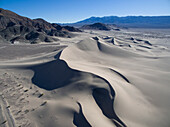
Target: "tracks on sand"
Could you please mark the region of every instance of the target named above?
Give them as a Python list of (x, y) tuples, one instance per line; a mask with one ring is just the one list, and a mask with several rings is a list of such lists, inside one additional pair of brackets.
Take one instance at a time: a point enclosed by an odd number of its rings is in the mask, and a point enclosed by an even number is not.
[(15, 127), (15, 124), (12, 116), (9, 109), (8, 110), (7, 104), (2, 94), (0, 94), (0, 119), (1, 117), (0, 122), (0, 127)]

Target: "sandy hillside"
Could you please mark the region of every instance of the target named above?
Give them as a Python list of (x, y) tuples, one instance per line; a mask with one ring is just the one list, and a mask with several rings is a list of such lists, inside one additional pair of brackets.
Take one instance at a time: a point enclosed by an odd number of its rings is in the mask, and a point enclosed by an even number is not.
[(170, 117), (170, 100), (169, 102), (170, 94), (170, 32), (165, 30), (132, 30), (110, 31), (96, 31), (86, 30), (74, 38), (61, 38), (57, 43), (45, 44), (37, 44), (33, 45), (25, 44), (14, 45), (6, 44), (0, 44), (0, 126), (5, 127), (81, 127), (170, 127)]

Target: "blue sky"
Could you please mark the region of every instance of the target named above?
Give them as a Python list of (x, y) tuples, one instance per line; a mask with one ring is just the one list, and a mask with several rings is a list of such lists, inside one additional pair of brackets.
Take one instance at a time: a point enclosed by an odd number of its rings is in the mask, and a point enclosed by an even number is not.
[(80, 21), (80, 20), (88, 18), (92, 16), (100, 16), (98, 17), (105, 16), (131, 16), (138, 15), (151, 16), (169, 15), (170, 17), (170, 0), (0, 0), (0, 8), (2, 8), (10, 10), (15, 12), (23, 16), (25, 16), (33, 19), (34, 18), (43, 18), (49, 22), (64, 23)]

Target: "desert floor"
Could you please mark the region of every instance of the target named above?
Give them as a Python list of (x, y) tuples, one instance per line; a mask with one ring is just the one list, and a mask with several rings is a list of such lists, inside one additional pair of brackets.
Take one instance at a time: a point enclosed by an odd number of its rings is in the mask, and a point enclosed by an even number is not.
[(61, 40), (55, 43), (27, 44), (10, 44), (0, 43), (0, 127), (76, 127), (134, 127), (170, 127), (170, 29), (125, 29), (120, 31), (93, 31), (87, 30), (81, 33), (74, 33), (78, 35), (73, 38), (58, 38)]

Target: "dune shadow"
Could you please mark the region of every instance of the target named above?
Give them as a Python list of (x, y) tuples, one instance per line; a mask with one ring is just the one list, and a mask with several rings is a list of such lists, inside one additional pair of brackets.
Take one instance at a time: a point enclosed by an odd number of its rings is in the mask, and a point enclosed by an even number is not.
[[(36, 65), (33, 65), (26, 68), (34, 71), (34, 74), (32, 78), (32, 83), (43, 89), (48, 90), (52, 90), (64, 87), (74, 83), (75, 82), (79, 81), (82, 77), (82, 75), (87, 74), (93, 75), (93, 78), (98, 78), (105, 82), (108, 86), (110, 89), (110, 91), (104, 88), (101, 88), (93, 87), (92, 91), (92, 95), (95, 101), (103, 113), (107, 118), (111, 119), (114, 124), (118, 127), (119, 127), (119, 124), (124, 127), (126, 127), (126, 126), (119, 118), (116, 114), (114, 110), (114, 104), (115, 92), (112, 87), (110, 83), (105, 79), (101, 77), (90, 73), (78, 71), (78, 70), (71, 69), (64, 60), (61, 60), (59, 59), (61, 52), (55, 56), (56, 60), (53, 60), (49, 62)], [(91, 127), (91, 126), (88, 122), (83, 114), (83, 112), (80, 104), (78, 102), (78, 104), (80, 108), (79, 113), (74, 113), (74, 117), (73, 122), (77, 127)], [(75, 85), (80, 85), (83, 86), (84, 84), (83, 90), (88, 85), (90, 86), (93, 84), (88, 84), (86, 85), (84, 82), (83, 85), (80, 84), (82, 83), (80, 83)]]
[(140, 47), (148, 49), (152, 49), (152, 48), (147, 46), (141, 45), (137, 45)]
[[(108, 90), (104, 88), (95, 88), (94, 90), (93, 88), (93, 92), (92, 94), (94, 99), (101, 110), (106, 117), (112, 120), (114, 124), (118, 127), (122, 125), (123, 127), (127, 127), (126, 126), (119, 118), (116, 114), (114, 110), (114, 103), (115, 91), (114, 94), (112, 90), (112, 99), (111, 97)], [(116, 121), (118, 122), (115, 122)]]
[(97, 39), (97, 46), (100, 51), (102, 50), (101, 44)]
[(110, 68), (110, 70), (117, 74), (118, 75), (128, 83), (130, 83), (130, 81), (122, 74), (117, 71)]
[(80, 103), (78, 103), (79, 107), (79, 113), (75, 112), (74, 115), (73, 121), (74, 125), (76, 125), (78, 127), (92, 127), (85, 117), (83, 113), (82, 108)]
[(144, 41), (144, 43), (149, 45), (152, 46), (152, 44), (148, 41)]
[(109, 91), (104, 88), (96, 88), (92, 91), (94, 92), (92, 93), (95, 100), (98, 105), (101, 109), (104, 115), (108, 117), (110, 119), (115, 117), (115, 114), (113, 110), (113, 102), (110, 96), (109, 95)]
[(41, 64), (32, 66), (28, 68), (34, 71), (34, 74), (32, 78), (32, 83), (36, 85), (41, 88), (45, 89), (46, 90), (52, 90), (63, 87), (69, 85), (72, 81), (74, 77), (78, 77), (80, 74), (80, 72), (72, 69), (68, 67), (67, 63), (64, 61), (59, 59), (60, 53), (54, 57), (57, 59), (46, 63)]

